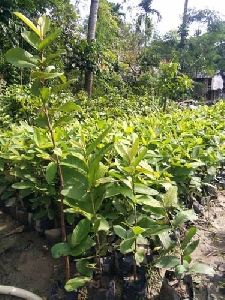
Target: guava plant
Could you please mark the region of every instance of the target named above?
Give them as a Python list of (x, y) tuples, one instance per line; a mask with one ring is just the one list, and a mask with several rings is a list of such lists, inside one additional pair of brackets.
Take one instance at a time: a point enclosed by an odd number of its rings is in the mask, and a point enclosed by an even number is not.
[[(51, 161), (46, 168), (46, 181), (50, 184), (58, 173), (58, 175), (60, 186), (58, 197), (60, 198), (60, 214), (62, 235), (62, 239), (65, 243), (67, 239), (65, 226), (64, 207), (64, 197), (61, 193), (64, 187), (64, 179), (61, 165), (60, 163), (62, 154), (61, 150), (58, 146), (56, 140), (55, 130), (60, 119), (60, 126), (68, 120), (62, 115), (77, 109), (77, 105), (74, 103), (68, 103), (52, 110), (50, 106), (51, 95), (55, 90), (59, 90), (68, 84), (64, 75), (63, 72), (58, 72), (52, 63), (55, 58), (61, 55), (61, 52), (51, 53), (48, 51), (48, 47), (59, 37), (61, 30), (59, 29), (50, 32), (50, 18), (44, 15), (39, 18), (36, 24), (20, 13), (15, 11), (15, 14), (26, 26), (30, 30), (24, 29), (21, 34), (25, 41), (31, 45), (35, 54), (30, 53), (21, 48), (11, 48), (6, 54), (6, 59), (12, 64), (17, 67), (29, 69), (32, 80), (31, 92), (39, 102), (39, 106), (40, 112), (39, 116), (42, 120), (43, 128), (35, 127), (34, 130), (34, 138), (37, 146), (43, 150), (42, 145), (44, 140), (48, 140), (48, 147), (51, 152)], [(69, 258), (65, 257), (66, 278), (70, 279), (70, 269)]]
[[(92, 119), (85, 120), (82, 125), (72, 123), (71, 114), (80, 108), (72, 101), (56, 106), (52, 101), (52, 95), (69, 84), (62, 72), (58, 72), (51, 62), (62, 52), (50, 53), (49, 47), (61, 33), (58, 29), (50, 33), (50, 18), (41, 16), (35, 24), (20, 13), (15, 13), (29, 29), (22, 32), (22, 36), (33, 48), (33, 54), (19, 48), (13, 48), (6, 53), (7, 61), (18, 67), (29, 68), (32, 80), (31, 91), (35, 100), (34, 105), (37, 112), (36, 126), (29, 126), (24, 122), (17, 130), (15, 126), (7, 137), (7, 133), (1, 135), (1, 159), (14, 166), (10, 173), (21, 180), (13, 184), (13, 188), (28, 195), (32, 191), (32, 197), (43, 194), (53, 201), (55, 210), (59, 206), (62, 235), (62, 242), (52, 247), (53, 257), (65, 257), (67, 282), (66, 288), (69, 292), (85, 285), (97, 274), (102, 274), (101, 257), (120, 251), (122, 255), (132, 254), (134, 263), (133, 267), (134, 279), (138, 279), (137, 268), (144, 264), (149, 248), (153, 259), (152, 266), (174, 269), (179, 277), (188, 272), (212, 272), (209, 268), (191, 262), (191, 255), (197, 246), (199, 241), (192, 241), (196, 231), (193, 227), (183, 230), (185, 222), (195, 221), (196, 216), (192, 210), (185, 210), (178, 200), (178, 190), (183, 184), (188, 192), (191, 178), (198, 177), (205, 181), (205, 173), (209, 176), (210, 168), (218, 166), (220, 159), (219, 155), (222, 151), (217, 140), (212, 139), (213, 129), (205, 130), (205, 121), (198, 124), (191, 123), (192, 116), (186, 115), (190, 122), (180, 120), (180, 111), (176, 114), (155, 116), (151, 118), (134, 118), (124, 130), (124, 121), (108, 121), (112, 125), (106, 128), (102, 125), (102, 133), (98, 134), (100, 120)], [(77, 223), (71, 234), (67, 236), (65, 225), (65, 211), (69, 219), (77, 217)], [(76, 277), (70, 280), (69, 255), (76, 260)], [(177, 74), (177, 69), (172, 66), (171, 81)], [(52, 206), (44, 203), (46, 212)], [(163, 93), (172, 86), (164, 86)], [(132, 133), (134, 129), (139, 133), (140, 137)], [(223, 129), (220, 128), (221, 145)], [(211, 153), (216, 150), (216, 157)], [(152, 251), (151, 244), (155, 246)]]

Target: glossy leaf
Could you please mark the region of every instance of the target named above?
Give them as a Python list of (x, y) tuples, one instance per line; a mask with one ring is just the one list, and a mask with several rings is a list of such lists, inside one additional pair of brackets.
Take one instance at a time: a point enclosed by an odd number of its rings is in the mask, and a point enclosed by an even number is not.
[(92, 276), (93, 272), (93, 267), (91, 267), (89, 261), (86, 259), (79, 259), (76, 263), (76, 269), (81, 275), (86, 276)]
[(134, 245), (135, 237), (131, 237), (131, 238), (126, 239), (122, 241), (120, 245), (120, 249), (121, 253), (126, 254), (132, 252), (133, 252), (134, 248)]
[(136, 235), (142, 234), (145, 230), (139, 226), (134, 226), (132, 229), (133, 233)]
[(147, 186), (143, 184), (138, 184), (140, 183), (134, 185), (135, 193), (138, 194), (142, 194), (150, 196), (155, 196), (159, 194), (159, 192), (158, 191), (148, 187), (149, 186)]
[[(45, 15), (44, 15), (40, 17), (39, 16), (38, 23), (38, 27), (42, 38), (44, 37), (49, 30), (50, 28), (50, 24), (51, 22), (49, 17)], [(41, 47), (40, 49), (42, 49)]]
[(38, 59), (28, 52), (20, 48), (13, 48), (9, 50), (8, 50), (5, 56), (8, 62), (17, 67), (22, 67), (20, 68), (26, 67), (31, 68), (36, 67), (38, 63)]
[(107, 127), (99, 136), (99, 137), (94, 140), (87, 148), (86, 151), (87, 155), (91, 154), (95, 149), (96, 151), (97, 146), (101, 143), (102, 143), (104, 139), (110, 131), (111, 129), (111, 127)]
[(52, 256), (55, 258), (60, 258), (61, 256), (65, 256), (70, 255), (70, 250), (71, 250), (68, 244), (66, 243), (57, 243), (59, 244), (55, 244), (51, 249)]
[(30, 189), (33, 189), (34, 187), (35, 186), (31, 183), (27, 182), (20, 182), (19, 183), (15, 183), (11, 186), (15, 189), (22, 190)]
[(70, 252), (70, 255), (76, 257), (83, 255), (84, 255), (85, 252), (89, 250), (89, 249), (95, 245), (95, 243), (93, 239), (89, 236), (88, 236), (80, 242), (77, 246), (72, 248)]
[(204, 274), (208, 275), (213, 276), (215, 272), (213, 268), (208, 265), (201, 263), (195, 262), (197, 263), (191, 264), (193, 265), (189, 268), (189, 272), (193, 274)]
[(127, 233), (126, 228), (125, 230), (122, 226), (118, 225), (114, 225), (116, 226), (113, 226), (115, 234), (119, 236), (120, 238), (125, 239), (126, 239), (127, 235)]
[(36, 27), (32, 21), (31, 21), (25, 16), (21, 13), (19, 12), (14, 12), (15, 15), (19, 18), (34, 32), (40, 37), (41, 37), (41, 35), (40, 30)]
[(163, 202), (165, 207), (177, 207), (178, 203), (177, 192), (177, 187), (175, 186), (171, 186), (163, 197)]
[(197, 232), (197, 228), (196, 227), (193, 227), (189, 228), (185, 235), (185, 237), (181, 244), (182, 249), (185, 249), (188, 244), (196, 233)]
[(46, 179), (49, 185), (50, 184), (54, 181), (54, 180), (56, 176), (57, 172), (57, 164), (54, 162), (50, 162), (52, 163), (49, 163), (46, 169)]
[(32, 72), (32, 77), (34, 78), (38, 78), (44, 80), (44, 79), (48, 80), (49, 79), (53, 79), (59, 77), (63, 75), (63, 73), (53, 72), (48, 73), (48, 72), (47, 72), (36, 71)]
[(30, 31), (24, 30), (21, 34), (22, 36), (26, 41), (27, 42), (34, 48), (37, 49), (39, 48), (40, 40), (40, 39), (35, 33)]
[(68, 102), (64, 104), (57, 108), (58, 111), (67, 112), (67, 113), (75, 111), (80, 111), (80, 107), (76, 104), (73, 102)]
[(95, 233), (98, 232), (103, 231), (107, 233), (109, 231), (110, 227), (108, 222), (104, 217), (100, 216), (98, 216), (96, 222), (95, 220), (94, 228), (93, 228)]
[(68, 281), (67, 282), (65, 286), (65, 290), (68, 292), (72, 292), (77, 290), (77, 289), (82, 287), (90, 281), (91, 281), (92, 278), (90, 277), (84, 276), (81, 276), (71, 279)]
[(106, 196), (104, 197), (108, 198), (115, 197), (113, 196), (119, 195), (123, 195), (125, 197), (129, 197), (127, 198), (133, 199), (133, 193), (131, 189), (125, 186), (120, 186), (112, 185), (108, 187), (106, 191)]
[(48, 46), (58, 38), (61, 32), (61, 29), (58, 29), (56, 30), (51, 33), (43, 40), (41, 42), (39, 45), (39, 50), (42, 50)]
[(184, 256), (190, 256), (195, 250), (198, 246), (199, 244), (199, 240), (195, 240), (197, 241), (194, 241), (187, 245), (185, 249), (184, 250)]
[(165, 257), (160, 258), (156, 264), (155, 266), (159, 268), (169, 269), (174, 268), (179, 265), (180, 265), (180, 259), (175, 256), (163, 256)]
[(146, 250), (142, 248), (138, 248), (136, 252), (135, 253), (135, 260), (136, 264), (140, 266), (140, 264), (144, 261), (146, 253)]
[(73, 231), (71, 238), (71, 243), (73, 247), (75, 247), (81, 243), (88, 235), (90, 231), (90, 221), (86, 219), (83, 219), (78, 223)]
[(197, 216), (193, 210), (185, 210), (187, 211), (182, 211), (178, 212), (173, 221), (173, 225), (176, 227), (178, 227), (182, 225), (186, 222), (189, 221), (193, 221), (197, 219)]

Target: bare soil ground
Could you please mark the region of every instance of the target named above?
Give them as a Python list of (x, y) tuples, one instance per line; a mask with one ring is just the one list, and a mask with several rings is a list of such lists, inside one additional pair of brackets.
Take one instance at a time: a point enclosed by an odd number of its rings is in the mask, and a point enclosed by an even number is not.
[(225, 193), (219, 195), (218, 199), (210, 205), (209, 211), (205, 214), (205, 218), (199, 221), (198, 232), (198, 236), (200, 240), (199, 246), (196, 250), (193, 255), (193, 259), (200, 261), (214, 267), (215, 271), (214, 277), (200, 276), (194, 276), (193, 280), (196, 284), (195, 296), (197, 300), (220, 300), (225, 299)]
[[(0, 211), (0, 284), (5, 285), (11, 285), (28, 290), (37, 294), (45, 299), (62, 299), (58, 293), (55, 298), (51, 296), (54, 294), (54, 286), (58, 290), (58, 284), (63, 278), (63, 266), (61, 265), (61, 261), (55, 260), (51, 257), (49, 246), (46, 243), (45, 239), (41, 237), (35, 232), (15, 232), (17, 231), (21, 231), (23, 228), (8, 216)], [(15, 299), (11, 296), (7, 296), (0, 295), (0, 299)]]

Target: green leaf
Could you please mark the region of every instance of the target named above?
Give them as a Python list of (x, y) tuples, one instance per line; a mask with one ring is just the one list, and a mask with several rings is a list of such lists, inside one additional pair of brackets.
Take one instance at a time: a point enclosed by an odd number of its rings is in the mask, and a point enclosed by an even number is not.
[(55, 72), (56, 73), (50, 72), (43, 72), (39, 71), (36, 71), (32, 72), (32, 77), (34, 78), (38, 78), (43, 80), (48, 79), (53, 79), (61, 76), (65, 73), (61, 73)]
[(151, 237), (153, 235), (158, 235), (164, 232), (169, 230), (171, 228), (167, 225), (152, 225), (151, 227), (147, 228), (146, 229), (144, 233), (143, 232), (143, 236), (147, 237)]
[(127, 235), (127, 233), (126, 228), (125, 230), (122, 226), (118, 225), (114, 225), (116, 226), (113, 226), (115, 234), (119, 236), (120, 238), (125, 239), (126, 239)]
[(108, 232), (110, 228), (108, 221), (103, 217), (102, 216), (98, 216), (96, 222), (95, 220), (94, 228), (94, 232), (96, 233), (101, 231)]
[(132, 147), (130, 147), (132, 148), (128, 150), (128, 155), (130, 163), (137, 154), (139, 149), (139, 138), (136, 138), (134, 142)]
[(51, 184), (54, 180), (57, 173), (57, 164), (54, 162), (50, 162), (52, 163), (49, 163), (46, 169), (46, 181), (47, 179), (48, 184)]
[(141, 204), (152, 207), (162, 207), (162, 203), (159, 201), (150, 196), (146, 196), (148, 197), (138, 197), (137, 200), (138, 204)]
[(107, 152), (109, 152), (112, 148), (112, 144), (108, 144), (102, 148), (94, 154), (88, 162), (89, 171), (88, 173), (88, 177), (90, 186), (96, 185), (95, 184), (97, 179), (98, 180), (99, 178), (99, 173), (101, 165), (100, 166), (100, 161), (103, 159)]
[(186, 248), (186, 247), (196, 233), (197, 232), (197, 228), (196, 227), (192, 227), (190, 228), (189, 228), (185, 235), (185, 237), (181, 244), (181, 248), (183, 249)]
[(55, 53), (51, 53), (47, 55), (46, 59), (46, 63), (48, 63), (48, 64), (53, 61), (57, 58), (61, 57), (61, 56), (66, 54), (66, 51), (64, 49), (60, 49)]
[(181, 265), (181, 264), (175, 267), (175, 272), (177, 277), (181, 277), (181, 279), (184, 275), (186, 271), (187, 273), (188, 269), (185, 265)]
[(117, 152), (123, 159), (125, 161), (128, 163), (129, 161), (129, 156), (127, 147), (123, 144), (115, 144), (115, 148)]
[(141, 218), (140, 219), (137, 224), (139, 224), (137, 225), (143, 228), (149, 228), (149, 227), (158, 225), (158, 223), (150, 218), (146, 216), (144, 216)]
[(42, 97), (42, 99), (45, 101), (43, 102), (47, 102), (47, 101), (49, 98), (51, 94), (51, 88), (47, 87), (44, 87), (40, 89), (40, 93)]
[(79, 259), (76, 263), (76, 269), (81, 275), (86, 276), (90, 276), (90, 278), (93, 274), (93, 269), (92, 265), (90, 266), (89, 260), (81, 258), (83, 259)]
[(199, 240), (197, 240), (187, 245), (187, 246), (184, 250), (184, 256), (188, 256), (191, 255), (198, 246), (199, 244)]
[(132, 229), (133, 233), (136, 235), (142, 234), (145, 230), (139, 226), (134, 226)]
[(89, 249), (95, 245), (95, 243), (93, 239), (89, 236), (88, 236), (80, 242), (80, 244), (75, 247), (72, 248), (70, 252), (70, 255), (73, 256), (77, 257), (78, 256), (84, 255), (85, 252), (89, 250)]
[(61, 31), (61, 29), (58, 29), (56, 30), (50, 34), (41, 42), (39, 46), (39, 50), (43, 50), (45, 48), (50, 44), (60, 35)]
[(38, 59), (36, 58), (31, 54), (23, 49), (19, 48), (13, 48), (9, 50), (8, 50), (6, 54), (5, 55), (7, 61), (13, 65), (17, 67), (36, 67), (38, 63)]
[(38, 20), (38, 25), (40, 29), (41, 37), (44, 37), (47, 32), (49, 31), (50, 27), (51, 21), (49, 17), (45, 15), (41, 16)]
[(76, 290), (81, 287), (82, 287), (90, 281), (91, 281), (92, 277), (81, 276), (71, 279), (68, 281), (67, 282), (65, 286), (65, 289), (67, 292), (71, 292)]
[(145, 258), (146, 250), (142, 248), (137, 248), (137, 251), (135, 253), (135, 261), (137, 265), (139, 265), (143, 262)]
[(71, 250), (68, 244), (66, 243), (58, 243), (54, 245), (51, 249), (52, 256), (55, 258), (60, 258), (62, 256), (66, 256), (70, 255), (70, 250)]
[(183, 257), (184, 261), (185, 261), (189, 264), (190, 264), (192, 260), (191, 256), (185, 256)]
[(169, 235), (169, 231), (163, 231), (165, 232), (161, 232), (159, 235), (159, 238), (162, 244), (165, 249), (169, 249), (173, 244), (175, 244), (171, 239)]
[(163, 197), (163, 200), (164, 206), (169, 208), (170, 207), (177, 207), (178, 205), (177, 188), (177, 186), (171, 186)]
[(131, 165), (135, 167), (139, 165), (139, 164), (144, 158), (148, 150), (147, 148), (142, 148), (139, 153), (137, 157), (133, 160)]
[(33, 32), (26, 30), (24, 30), (21, 34), (22, 36), (33, 48), (38, 49), (40, 42), (40, 38)]
[(108, 187), (107, 188), (105, 197), (108, 198), (109, 198), (119, 195), (123, 195), (125, 197), (129, 197), (127, 198), (133, 199), (133, 193), (131, 189), (126, 186), (120, 186), (112, 185)]
[(134, 248), (135, 237), (131, 237), (131, 238), (126, 239), (122, 241), (120, 245), (120, 249), (121, 253), (126, 254), (132, 252), (133, 252)]
[(193, 274), (204, 274), (208, 275), (213, 276), (214, 274), (215, 273), (213, 268), (208, 265), (201, 263), (195, 262), (197, 263), (195, 263), (189, 268), (189, 272)]
[(165, 256), (158, 260), (158, 261), (155, 266), (159, 268), (163, 268), (168, 269), (174, 268), (179, 265), (180, 265), (180, 259), (175, 256)]
[(73, 247), (75, 247), (80, 244), (82, 240), (86, 239), (90, 231), (90, 221), (86, 219), (82, 219), (77, 225), (73, 231), (71, 238), (71, 243)]
[(197, 219), (197, 216), (193, 210), (192, 209), (190, 210), (182, 211), (178, 212), (173, 221), (173, 225), (176, 227), (178, 227), (182, 225), (186, 222), (189, 221), (193, 221)]
[(90, 155), (95, 149), (96, 151), (97, 146), (101, 143), (103, 142), (103, 140), (107, 135), (110, 132), (111, 128), (112, 127), (108, 127), (99, 135), (100, 136), (93, 141), (95, 142), (93, 142), (87, 147), (86, 151), (87, 155)]
[(76, 170), (80, 171), (84, 174), (87, 173), (88, 169), (87, 165), (84, 159), (78, 157), (73, 155), (68, 155), (61, 163), (62, 166), (65, 166), (76, 169)]
[(66, 166), (62, 166), (63, 175), (65, 184), (65, 188), (62, 190), (61, 194), (72, 199), (81, 201), (85, 201), (85, 198), (84, 198), (88, 191), (88, 181), (85, 175), (74, 168), (71, 168)]
[(31, 92), (34, 96), (38, 97), (40, 96), (41, 84), (40, 80), (39, 79), (35, 79), (31, 87)]
[(135, 189), (135, 193), (138, 194), (142, 194), (150, 196), (154, 196), (159, 194), (159, 192), (158, 191), (148, 187), (149, 186), (147, 186), (143, 184), (137, 183), (139, 184), (135, 184), (134, 189)]
[(32, 21), (31, 21), (21, 13), (17, 12), (14, 12), (15, 15), (19, 18), (34, 32), (40, 37), (41, 37), (41, 35), (40, 30), (36, 27)]
[(40, 128), (36, 127), (34, 127), (33, 132), (34, 130), (33, 134), (33, 138), (35, 143), (39, 148), (43, 149), (47, 148), (52, 147), (52, 143), (47, 139), (46, 132)]
[(80, 111), (81, 110), (80, 106), (71, 101), (69, 102), (68, 102), (64, 104), (59, 107), (57, 107), (57, 111), (66, 112)]
[(61, 127), (63, 125), (67, 125), (74, 121), (74, 116), (70, 116), (66, 115), (62, 117), (55, 121), (54, 126), (55, 127)]
[(32, 189), (34, 188), (34, 186), (32, 183), (26, 182), (18, 182), (20, 183), (16, 183), (11, 186), (15, 189), (21, 190)]
[[(86, 200), (85, 199), (85, 198), (87, 194), (87, 190), (86, 188), (81, 182), (77, 181), (77, 185), (73, 186), (65, 187), (61, 192), (62, 195), (71, 199), (76, 200), (81, 202)], [(77, 207), (79, 205), (77, 201), (76, 204)], [(91, 203), (90, 206), (91, 208)], [(75, 181), (74, 182), (75, 184)]]

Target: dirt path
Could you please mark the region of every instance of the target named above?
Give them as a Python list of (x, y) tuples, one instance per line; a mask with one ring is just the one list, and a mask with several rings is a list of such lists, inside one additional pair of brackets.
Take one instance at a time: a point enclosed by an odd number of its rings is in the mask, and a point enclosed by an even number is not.
[[(0, 284), (7, 285), (11, 285), (26, 289), (37, 294), (45, 299), (63, 299), (58, 292), (59, 291), (58, 286), (62, 279), (62, 268), (60, 261), (52, 259), (49, 247), (44, 239), (39, 236), (36, 232), (21, 232), (12, 234), (14, 229), (19, 227), (20, 232), (22, 228), (14, 221), (11, 218), (0, 211)], [(13, 299), (15, 298), (9, 296), (5, 297), (0, 294), (0, 300)], [(54, 296), (54, 287), (56, 291), (57, 296)]]
[(194, 252), (193, 257), (194, 259), (205, 263), (213, 266), (216, 272), (213, 278), (211, 277), (199, 277), (195, 276), (194, 280), (196, 283), (196, 300), (225, 300), (225, 194), (220, 194), (216, 203), (212, 204), (209, 211), (210, 212), (205, 214), (209, 216), (209, 220), (201, 220), (199, 227), (198, 234), (200, 241), (198, 249)]

